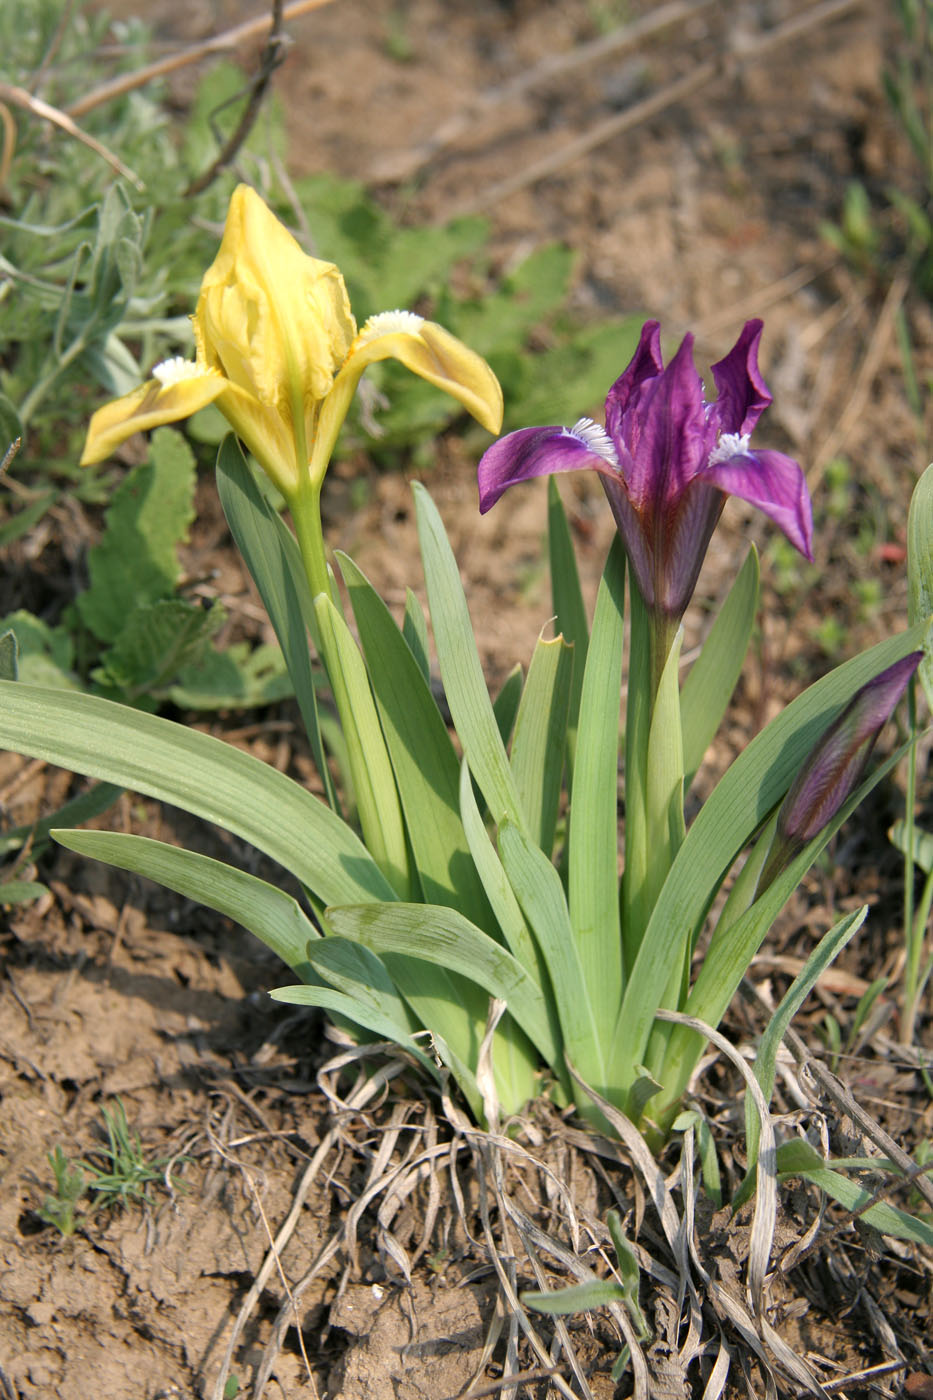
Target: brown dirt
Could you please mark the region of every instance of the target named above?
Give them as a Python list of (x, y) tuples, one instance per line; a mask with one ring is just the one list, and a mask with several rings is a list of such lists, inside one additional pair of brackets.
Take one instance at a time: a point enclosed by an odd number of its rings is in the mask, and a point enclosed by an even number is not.
[[(816, 502), (818, 586), (769, 588), (762, 635), (715, 763), (720, 764), (816, 670), (905, 623), (902, 546), (910, 488), (928, 453), (905, 399), (887, 289), (852, 276), (819, 237), (820, 220), (837, 218), (848, 179), (879, 187), (908, 165), (879, 84), (894, 30), (885, 5), (857, 5), (757, 57), (748, 48), (760, 25), (781, 26), (803, 5), (740, 3), (706, 6), (659, 37), (479, 110), (450, 145), (431, 154), (426, 143), (478, 98), (652, 6), (563, 1), (338, 0), (290, 26), (295, 43), (277, 80), (289, 118), (293, 170), (327, 170), (373, 182), (392, 209), (412, 220), (443, 219), (470, 206), (490, 213), (503, 267), (545, 239), (567, 239), (580, 254), (573, 304), (582, 316), (637, 311), (660, 318), (670, 342), (692, 328), (701, 365), (725, 353), (747, 315), (765, 316), (764, 372), (776, 398), (762, 435), (810, 466)], [(0, 993), (0, 1392), (6, 1400), (148, 1400), (212, 1396), (232, 1326), (316, 1150), (332, 1129), (338, 1134), (298, 1213), (297, 1225), (240, 1332), (230, 1374), (251, 1395), (281, 1306), (365, 1191), (424, 1132), (417, 1084), (366, 1111), (347, 1112), (316, 1081), (319, 1064), (335, 1050), (319, 1020), (271, 1006), (263, 991), (281, 979), (274, 963), (228, 923), (157, 889), (58, 852), (41, 867), (52, 895), (10, 917), (1, 945), (6, 967)], [(438, 1175), (439, 1205), (426, 1179), (384, 1217), (376, 1194), (357, 1232), (300, 1294), (301, 1331), (287, 1330), (264, 1394), (337, 1400), (442, 1400), (501, 1377), (504, 1362), (541, 1368), (528, 1347), (487, 1352), (498, 1292), (485, 1251), (464, 1233), (449, 1175)], [(913, 1252), (864, 1239), (850, 1228), (774, 1282), (774, 1326), (830, 1380), (902, 1353), (910, 1370), (930, 1371), (931, 1268)], [(452, 535), (491, 680), (525, 660), (547, 617), (543, 491), (514, 492), (507, 511), (476, 515), (474, 465), (451, 440), (428, 481)], [(866, 896), (878, 908), (860, 944), (821, 990), (811, 1034), (828, 1008), (846, 1025), (858, 996), (882, 969), (897, 978), (896, 862), (885, 853), (885, 800), (880, 798), (836, 860), (812, 874), (753, 979), (777, 996), (811, 936)], [(43, 1225), (37, 1213), (52, 1185), (48, 1152), (87, 1157), (99, 1144), (100, 1109), (119, 1097), (149, 1156), (175, 1160), (165, 1184), (149, 1186), (147, 1204), (91, 1214), (69, 1239)], [(355, 460), (329, 482), (329, 530), (395, 605), (418, 567), (408, 483)], [(858, 1045), (850, 1076), (862, 1099), (908, 1148), (933, 1133), (933, 1114), (917, 1078), (880, 1041)], [(522, 1140), (552, 1155), (580, 1210), (597, 1219), (631, 1184), (595, 1170), (546, 1117)], [(68, 776), (0, 755), (0, 796), (10, 825), (54, 809), (71, 787)], [(716, 61), (715, 77), (642, 123), (561, 162), (556, 153), (652, 89), (696, 73)], [(189, 40), (238, 21), (252, 8), (235, 0), (158, 0), (145, 10), (163, 38)], [(593, 596), (611, 527), (600, 493), (588, 482), (567, 488), (587, 591)], [(222, 586), (257, 623), (248, 587), (208, 505), (189, 552), (193, 575), (223, 568)], [(280, 766), (304, 772), (297, 726), (286, 705), (233, 738)], [(115, 824), (210, 849), (220, 840), (177, 814), (125, 796)], [(594, 1396), (609, 1400), (617, 1334), (603, 1316), (573, 1327)], [(759, 527), (730, 505), (700, 588), (716, 596)], [(741, 1138), (733, 1081), (716, 1067), (703, 1091), (721, 1129), (725, 1163)], [(922, 385), (933, 368), (933, 324), (926, 304), (905, 300)], [(742, 1252), (722, 1220), (699, 1227), (727, 1285)], [(817, 1207), (813, 1192), (788, 1193), (782, 1250), (802, 1236)], [(827, 460), (841, 452), (853, 463), (842, 504), (830, 509), (820, 487)], [(902, 1375), (846, 1388), (845, 1395), (896, 1394)], [(655, 1353), (653, 1395), (690, 1394), (676, 1387)], [(518, 186), (514, 178), (553, 155), (553, 172)], [(466, 1181), (464, 1216), (478, 1236), (476, 1191)], [(350, 487), (367, 482), (366, 505), (349, 515)], [(755, 1032), (754, 1015), (737, 1009), (736, 1038)], [(881, 598), (862, 607), (858, 587), (880, 580)], [(844, 641), (828, 641), (825, 620), (835, 615)], [(138, 0), (121, 0), (111, 11), (139, 13)], [(548, 1215), (544, 1187), (530, 1208)], [(393, 1151), (373, 1166), (391, 1129)], [(519, 1287), (535, 1283), (520, 1260)]]

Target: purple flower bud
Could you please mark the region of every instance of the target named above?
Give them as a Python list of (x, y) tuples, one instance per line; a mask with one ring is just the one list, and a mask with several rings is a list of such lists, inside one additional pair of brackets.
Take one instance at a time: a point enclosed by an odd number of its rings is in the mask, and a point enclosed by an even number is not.
[(835, 816), (861, 780), (878, 736), (893, 712), (923, 656), (918, 650), (889, 667), (860, 689), (816, 745), (787, 794), (779, 812), (774, 850), (782, 847), (786, 854), (801, 848), (821, 831)]
[(730, 493), (752, 503), (772, 519), (806, 558), (811, 559), (812, 511), (803, 472), (795, 461), (777, 452), (751, 450), (748, 437), (771, 398), (758, 369), (757, 358), (762, 322), (748, 321), (730, 354), (711, 368), (719, 396), (708, 405), (692, 357), (692, 336), (687, 336), (666, 369), (662, 362), (658, 322), (646, 322), (632, 362), (608, 392), (605, 429), (585, 418), (572, 427), (526, 428), (502, 438), (485, 453), (479, 467), (480, 509), (486, 512), (510, 485), (538, 476), (580, 469), (595, 469), (600, 475), (640, 591), (649, 608), (677, 620), (689, 602), (715, 525)]

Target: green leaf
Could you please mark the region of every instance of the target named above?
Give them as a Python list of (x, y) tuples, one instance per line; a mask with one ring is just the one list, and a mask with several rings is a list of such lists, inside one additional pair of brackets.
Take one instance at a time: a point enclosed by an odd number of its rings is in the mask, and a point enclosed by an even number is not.
[(106, 811), (122, 793), (122, 788), (113, 784), (97, 783), (64, 804), (54, 813), (36, 822), (23, 825), (5, 832), (0, 837), (0, 855), (20, 849), (29, 841), (32, 851), (44, 844), (53, 828), (76, 826)]
[[(820, 852), (877, 783), (907, 752), (909, 745), (905, 745), (870, 774), (827, 825), (780, 874), (745, 912), (732, 922), (719, 919), (684, 1008), (688, 1015), (713, 1026), (717, 1026), (749, 965), (781, 909)], [(702, 1051), (703, 1039), (696, 1032), (674, 1025), (668, 1040), (662, 1077), (669, 1099), (676, 1099), (685, 1088), (692, 1068)]]
[(552, 852), (562, 786), (573, 657), (573, 651), (560, 636), (550, 641), (539, 639), (534, 652), (519, 705), (511, 751), (511, 767), (520, 802), (527, 819), (529, 831), (547, 856)]
[(576, 942), (573, 935), (565, 896), (558, 872), (544, 854), (518, 827), (506, 822), (499, 830), (500, 854), (504, 868), (548, 970), (551, 992), (568, 1055), (588, 1084), (603, 1086), (607, 1082), (604, 1055), (605, 1043), (600, 1037)]
[(923, 646), (925, 654), (917, 671), (925, 692), (929, 708), (933, 711), (933, 463), (926, 468), (912, 494), (908, 518), (907, 535), (908, 614), (910, 624), (926, 624)]
[[(540, 986), (508, 951), (454, 910), (440, 906), (397, 903), (380, 906), (373, 904), (327, 909), (326, 918), (334, 932), (361, 943), (383, 956), (397, 954), (452, 971), (480, 986), (487, 995), (505, 1001), (509, 1011), (543, 1058), (558, 1071), (562, 1063), (562, 1048), (554, 1033), (545, 996)], [(437, 1027), (447, 1037), (444, 1020)]]
[(0, 392), (0, 460), (4, 457), (9, 447), (18, 439), (22, 442), (25, 435), (24, 427), (17, 408), (7, 396)]
[(326, 593), (320, 593), (314, 602), (320, 645), (344, 735), (363, 839), (373, 858), (400, 897), (407, 897), (410, 887), (409, 859), (403, 818), (395, 779), (362, 657), (341, 613)]
[(346, 583), (401, 801), (425, 903), (457, 907), (468, 919), (486, 927), (491, 913), (470, 855), (459, 811), (459, 761), (446, 727), (417, 660), (382, 601), (358, 567), (346, 555), (338, 554), (341, 572)]
[(54, 627), (25, 610), (17, 610), (0, 620), (0, 628), (10, 630), (15, 639), (16, 648), (17, 678), (28, 684), (39, 684), (78, 689), (78, 682), (73, 672), (74, 650), (72, 639), (66, 627), (62, 625)]
[(418, 530), (436, 647), (447, 699), (456, 731), (471, 769), (497, 825), (505, 818), (523, 827), (524, 818), (484, 678), (457, 566), (439, 514), (424, 486), (414, 483)]
[(429, 645), (427, 623), (423, 609), (418, 599), (411, 589), (406, 588), (406, 603), (403, 624), (403, 636), (416, 660), (426, 683), (430, 684)]
[(358, 838), (327, 806), (290, 779), (249, 754), (199, 731), (97, 697), (0, 681), (0, 745), (112, 782), (170, 803), (221, 826), (256, 846), (289, 870), (324, 904), (393, 899), (393, 891)]
[(537, 1311), (551, 1315), (564, 1315), (586, 1311), (615, 1301), (626, 1302), (626, 1289), (620, 1284), (612, 1280), (593, 1279), (586, 1282), (552, 1292), (540, 1292), (524, 1291), (520, 1296), (523, 1303)]
[(11, 880), (0, 884), (0, 907), (9, 907), (33, 901), (48, 893), (48, 887), (41, 883), (28, 881)]
[[(933, 1229), (920, 1219), (885, 1202), (871, 1203), (874, 1193), (833, 1169), (833, 1163), (824, 1161), (807, 1142), (795, 1139), (778, 1147), (777, 1158), (779, 1180), (784, 1181), (796, 1177), (812, 1182), (849, 1211), (858, 1213), (861, 1219), (881, 1233), (930, 1248), (933, 1244)], [(874, 1159), (865, 1158), (863, 1163), (867, 1171), (877, 1170)]]
[[(632, 1078), (635, 1066), (642, 1062), (656, 1007), (660, 1005), (672, 966), (682, 954), (686, 939), (692, 947), (714, 894), (743, 846), (782, 798), (821, 735), (859, 687), (917, 647), (922, 629), (915, 627), (851, 659), (811, 686), (751, 741), (722, 778), (688, 832), (657, 901), (626, 989), (616, 1028), (611, 1060)], [(690, 1012), (710, 1021), (699, 1009)]]
[(517, 662), (507, 676), (493, 702), (493, 710), (497, 726), (503, 745), (508, 745), (514, 729), (524, 683), (524, 678), (521, 665)]
[[(766, 1101), (770, 1102), (774, 1084), (778, 1050), (789, 1025), (818, 979), (864, 922), (868, 909), (867, 904), (839, 921), (823, 936), (777, 1007), (759, 1043), (754, 1069)], [(756, 1181), (760, 1125), (752, 1096), (747, 1094), (745, 1099), (747, 1172), (732, 1204), (735, 1211), (750, 1196)]]
[(685, 779), (685, 790), (689, 787), (718, 728), (732, 695), (743, 665), (757, 610), (759, 591), (759, 568), (757, 551), (753, 545), (704, 643), (682, 686), (681, 701)]
[(318, 931), (295, 899), (277, 887), (228, 864), (176, 846), (125, 833), (55, 829), (51, 834), (58, 843), (78, 853), (148, 878), (192, 900), (224, 914), (254, 934), (295, 971), (307, 976), (309, 940), (318, 940)]
[(196, 664), (187, 666), (180, 671), (177, 684), (169, 689), (169, 699), (181, 709), (207, 710), (260, 708), (294, 696), (294, 688), (280, 647), (276, 644), (261, 644), (254, 647), (244, 641), (228, 645), (221, 651), (210, 649)]
[(234, 436), (230, 433), (223, 442), (217, 456), (216, 477), (221, 504), (236, 543), (257, 586), (284, 655), (317, 769), (331, 806), (337, 810), (337, 802), (324, 754), (308, 642), (308, 628), (315, 626), (312, 599), (296, 541), (259, 490)]
[[(912, 858), (915, 864), (928, 876), (933, 870), (933, 834), (913, 827), (913, 839)], [(909, 829), (906, 821), (899, 819), (890, 830), (889, 837), (893, 845), (903, 854), (907, 854), (909, 839), (908, 833)]]
[(122, 690), (130, 701), (145, 693), (163, 690), (185, 666), (196, 664), (208, 646), (210, 638), (222, 625), (226, 615), (223, 606), (216, 601), (207, 609), (181, 598), (165, 598), (152, 603), (139, 605), (130, 613), (124, 628), (111, 648), (104, 653), (100, 667), (94, 674), (95, 681)]
[(12, 515), (0, 524), (0, 551), (5, 549), (28, 533), (43, 517), (60, 496), (58, 490), (43, 493), (26, 507)]
[(405, 1027), (386, 1012), (378, 998), (368, 1002), (357, 992), (349, 994), (328, 986), (301, 984), (271, 989), (269, 995), (275, 1000), (289, 1004), (319, 1008), (358, 1026), (382, 1039), (402, 1046), (410, 1052), (434, 1078), (438, 1077), (437, 1068), (413, 1042)]
[(518, 960), (533, 977), (543, 984), (542, 964), (534, 943), (528, 931), (522, 912), (480, 813), (467, 763), (463, 760), (460, 771), (460, 809), (463, 826), (473, 862), (506, 943)]
[(598, 593), (583, 682), (569, 824), (569, 861), (568, 900), (573, 937), (592, 1010), (594, 1033), (604, 1046), (608, 1043), (621, 999), (623, 982), (618, 879), (618, 768), (625, 573), (624, 553), (617, 537), (609, 554)]
[(548, 477), (548, 532), (552, 598), (557, 630), (573, 648), (573, 672), (568, 719), (570, 762), (572, 768), (575, 749), (580, 702), (588, 643), (588, 625), (571, 534), (555, 477)]
[(186, 535), (194, 514), (195, 463), (191, 450), (177, 431), (161, 427), (152, 436), (149, 460), (132, 470), (116, 491), (106, 517), (106, 528), (100, 543), (90, 550), (88, 560), (91, 585), (76, 601), (84, 624), (102, 641), (114, 642), (123, 630), (129, 603), (140, 605), (171, 596), (181, 574), (176, 548)]
[(11, 630), (7, 630), (0, 635), (0, 679), (15, 682), (18, 678), (18, 668), (17, 639), (15, 633)]

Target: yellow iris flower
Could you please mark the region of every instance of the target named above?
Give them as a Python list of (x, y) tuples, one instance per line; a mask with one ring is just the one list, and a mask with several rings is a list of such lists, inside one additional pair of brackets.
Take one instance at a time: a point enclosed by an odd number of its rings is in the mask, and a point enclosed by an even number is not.
[(92, 416), (81, 464), (102, 461), (132, 434), (187, 417), (213, 401), (286, 499), (291, 501), (303, 487), (319, 487), (361, 374), (370, 363), (391, 357), (458, 400), (491, 434), (499, 431), (502, 415), (502, 389), (485, 361), (441, 327), (409, 312), (385, 312), (370, 318), (358, 334), (343, 279), (335, 265), (308, 256), (253, 189), (241, 184), (232, 196), (222, 242), (215, 261), (204, 276), (194, 317), (196, 361), (174, 358), (154, 368), (152, 380), (131, 393), (102, 407)]

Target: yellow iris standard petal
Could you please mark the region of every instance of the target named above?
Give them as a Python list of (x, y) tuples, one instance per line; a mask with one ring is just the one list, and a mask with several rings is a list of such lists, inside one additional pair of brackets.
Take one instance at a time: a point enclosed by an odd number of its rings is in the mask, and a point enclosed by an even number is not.
[(113, 451), (134, 434), (186, 418), (219, 397), (225, 388), (223, 377), (209, 371), (200, 371), (192, 366), (193, 372), (166, 383), (154, 378), (127, 395), (103, 406), (94, 413), (91, 419), (80, 465), (89, 465), (105, 460)]
[[(309, 439), (319, 403), (327, 395), (357, 333), (343, 278), (334, 264), (309, 257), (251, 187), (241, 185), (233, 192), (220, 250), (204, 277), (195, 314), (195, 327), (199, 357), (268, 409), (290, 422), (297, 438)], [(293, 422), (296, 411), (305, 421)]]

